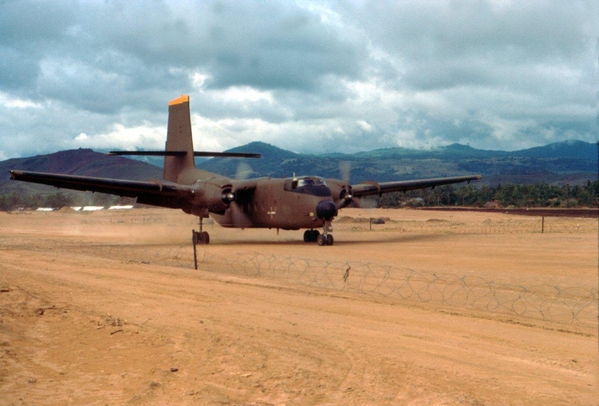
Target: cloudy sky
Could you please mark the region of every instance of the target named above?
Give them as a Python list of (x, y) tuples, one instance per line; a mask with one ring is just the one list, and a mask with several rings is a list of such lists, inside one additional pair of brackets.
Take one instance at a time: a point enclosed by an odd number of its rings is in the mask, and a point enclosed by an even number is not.
[(362, 1), (258, 0), (238, 1), (52, 1), (0, 0), (0, 160), (76, 148), (163, 149), (169, 100), (189, 93), (196, 150), (223, 150), (253, 141), (262, 141), (297, 152), (352, 152), (388, 147), (428, 148), (457, 142), (485, 149), (515, 150), (570, 139), (597, 142), (599, 1), (494, 0), (490, 1)]

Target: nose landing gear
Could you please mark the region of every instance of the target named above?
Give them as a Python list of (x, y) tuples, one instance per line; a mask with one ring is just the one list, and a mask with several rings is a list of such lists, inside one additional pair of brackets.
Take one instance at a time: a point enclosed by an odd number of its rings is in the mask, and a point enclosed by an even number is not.
[(333, 245), (334, 241), (333, 235), (329, 234), (332, 230), (331, 221), (325, 221), (324, 232), (322, 235), (318, 230), (306, 230), (304, 234), (304, 242), (317, 242), (318, 246)]
[(334, 201), (326, 200), (322, 200), (317, 204), (316, 209), (316, 217), (319, 219), (324, 220), (324, 230), (323, 234), (319, 235), (317, 233), (316, 241), (319, 246), (329, 245), (333, 245), (334, 241), (333, 236), (328, 233), (333, 231), (332, 226), (332, 222), (333, 218), (337, 216), (338, 212), (338, 208)]
[(317, 244), (320, 246), (329, 245), (333, 245), (334, 241), (333, 236), (330, 234), (322, 234), (318, 236), (317, 240)]
[(320, 246), (329, 245), (333, 245), (334, 241), (334, 240), (333, 236), (328, 233), (333, 231), (332, 225), (332, 221), (330, 220), (325, 220), (324, 228), (324, 232), (317, 240), (318, 245)]

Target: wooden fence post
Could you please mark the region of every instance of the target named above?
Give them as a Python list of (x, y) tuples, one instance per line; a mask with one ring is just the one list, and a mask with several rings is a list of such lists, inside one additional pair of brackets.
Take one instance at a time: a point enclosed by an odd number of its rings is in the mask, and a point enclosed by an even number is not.
[(544, 233), (544, 216), (542, 216), (542, 233)]
[(196, 241), (196, 231), (194, 230), (192, 230), (192, 243), (193, 247), (194, 263), (194, 267), (196, 271), (198, 269), (197, 260)]

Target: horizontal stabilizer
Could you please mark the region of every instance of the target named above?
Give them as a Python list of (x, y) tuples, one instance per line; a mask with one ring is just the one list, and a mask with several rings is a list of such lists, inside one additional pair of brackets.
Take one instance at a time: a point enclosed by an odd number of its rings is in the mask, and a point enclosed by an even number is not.
[[(112, 155), (119, 155), (142, 156), (184, 156), (188, 153), (185, 151), (111, 151), (107, 154)], [(261, 158), (261, 154), (243, 153), (212, 152), (198, 151), (194, 151), (194, 157), (223, 157), (246, 158)]]
[(120, 155), (141, 156), (182, 156), (186, 155), (186, 151), (110, 151), (107, 155)]

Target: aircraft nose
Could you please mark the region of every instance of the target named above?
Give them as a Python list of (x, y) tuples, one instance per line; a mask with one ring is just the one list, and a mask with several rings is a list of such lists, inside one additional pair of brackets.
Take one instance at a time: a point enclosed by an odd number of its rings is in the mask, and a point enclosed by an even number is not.
[(338, 213), (337, 207), (333, 201), (324, 200), (319, 202), (316, 208), (316, 214), (319, 219), (323, 219), (329, 221), (333, 219)]

